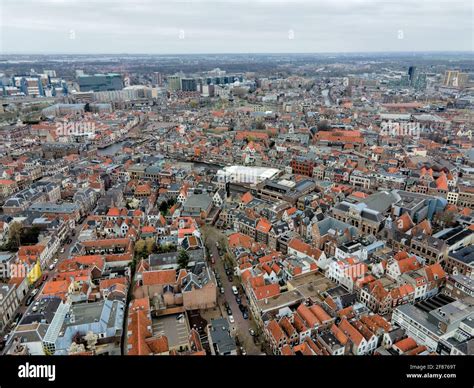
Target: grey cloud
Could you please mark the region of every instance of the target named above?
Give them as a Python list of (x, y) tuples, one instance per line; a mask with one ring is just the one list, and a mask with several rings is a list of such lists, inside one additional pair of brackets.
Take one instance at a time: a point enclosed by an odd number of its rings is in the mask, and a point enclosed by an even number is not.
[[(1, 7), (1, 48), (2, 52), (35, 53), (188, 53), (211, 52), (311, 52), (473, 50), (472, 19), (473, 6), (470, 0), (396, 0), (285, 0), (189, 0), (185, 1), (157, 0), (104, 0), (100, 1), (74, 0), (3, 0)], [(294, 30), (294, 40), (288, 40), (288, 29)], [(179, 39), (179, 30), (185, 30), (185, 39)], [(404, 30), (404, 39), (398, 39), (398, 30)], [(70, 39), (70, 30), (75, 32), (75, 39)]]

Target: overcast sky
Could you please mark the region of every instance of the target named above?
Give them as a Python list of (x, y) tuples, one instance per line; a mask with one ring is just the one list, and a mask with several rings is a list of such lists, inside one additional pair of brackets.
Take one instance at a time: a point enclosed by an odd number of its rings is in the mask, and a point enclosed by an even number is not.
[(24, 0), (0, 0), (0, 51), (4, 53), (147, 53), (155, 54), (192, 53), (319, 52), (423, 51), (468, 51), (474, 49), (474, 17), (472, 0), (225, 0)]

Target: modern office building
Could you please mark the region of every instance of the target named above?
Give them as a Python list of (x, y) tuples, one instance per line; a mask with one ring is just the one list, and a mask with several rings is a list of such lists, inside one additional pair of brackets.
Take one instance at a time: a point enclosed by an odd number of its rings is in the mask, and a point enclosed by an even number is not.
[(435, 351), (439, 353), (451, 353), (444, 349), (450, 338), (455, 337), (461, 323), (466, 322), (473, 317), (472, 307), (474, 299), (469, 297), (462, 300), (455, 300), (443, 294), (440, 294), (432, 298), (415, 304), (405, 304), (398, 307), (393, 311), (392, 322), (406, 330), (408, 335), (412, 337), (418, 342), (427, 346), (430, 351)]
[(416, 66), (410, 66), (408, 70), (408, 74), (410, 83), (412, 83), (414, 80), (416, 76)]
[(108, 74), (82, 75), (78, 76), (77, 78), (79, 86), (81, 92), (94, 91), (94, 92), (105, 91), (109, 91), (122, 90), (124, 86), (122, 75), (113, 73)]
[(172, 75), (174, 76), (168, 76), (167, 81), (168, 79), (168, 89), (171, 91), (176, 91), (181, 90), (181, 77), (177, 75)]
[(36, 77), (23, 77), (21, 80), (20, 89), (25, 95), (32, 96), (44, 96), (44, 91), (42, 83), (40, 78)]
[(181, 81), (181, 90), (184, 91), (196, 91), (197, 89), (197, 83), (196, 79), (192, 78), (182, 78)]
[(212, 85), (210, 84), (217, 85), (223, 85), (233, 83), (237, 81), (242, 82), (243, 82), (243, 76), (231, 75), (224, 75), (226, 76), (212, 77), (206, 77), (204, 82), (208, 85)]

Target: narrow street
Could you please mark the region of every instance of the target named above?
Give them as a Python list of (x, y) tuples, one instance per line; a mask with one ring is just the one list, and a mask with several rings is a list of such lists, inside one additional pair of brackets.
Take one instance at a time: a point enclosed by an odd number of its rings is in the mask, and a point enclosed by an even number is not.
[[(74, 234), (69, 234), (65, 244), (61, 246), (60, 250), (53, 257), (47, 264), (45, 270), (42, 272), (47, 275), (47, 280), (53, 277), (57, 271), (57, 267), (59, 263), (70, 257), (69, 252), (72, 247), (76, 244), (79, 233), (85, 221), (84, 219), (81, 223), (76, 223), (74, 230)], [(58, 258), (58, 262), (53, 270), (49, 270), (49, 265), (51, 265), (54, 258)], [(71, 239), (71, 243), (67, 243), (68, 239)], [(65, 249), (63, 253), (61, 253), (61, 249)]]
[[(207, 244), (208, 251), (213, 255), (216, 263), (212, 266), (217, 272), (224, 288), (225, 294), (218, 293), (218, 303), (223, 316), (227, 317), (226, 309), (223, 303), (227, 302), (231, 308), (235, 323), (230, 325), (233, 334), (244, 348), (248, 355), (258, 355), (262, 353), (260, 347), (255, 345), (253, 338), (249, 333), (249, 329), (256, 330), (256, 326), (249, 313), (249, 319), (244, 319), (232, 290), (233, 285), (237, 286), (240, 291), (240, 278), (233, 275), (233, 283), (229, 282), (228, 278), (225, 272), (224, 265), (223, 255), (221, 256), (215, 242), (220, 242), (224, 236), (217, 229), (212, 229), (208, 235)], [(240, 296), (243, 305), (247, 306), (248, 302), (245, 296), (240, 292)]]
[[(69, 251), (72, 246), (76, 243), (79, 232), (83, 226), (83, 222), (81, 223), (77, 223), (74, 230), (74, 236), (67, 237), (72, 239), (71, 243), (67, 244), (61, 246), (60, 251), (63, 247), (65, 252), (61, 253), (59, 251), (46, 263), (41, 276), (34, 285), (29, 288), (27, 293), (16, 310), (14, 315), (21, 314), (22, 317), (28, 309), (41, 294), (44, 287), (47, 281), (51, 279), (55, 274), (57, 270), (57, 265), (61, 262), (69, 257)], [(37, 288), (37, 292), (35, 296), (33, 301), (28, 305), (25, 304), (32, 293)], [(53, 271), (48, 268), (53, 262), (56, 257), (58, 261)], [(9, 329), (3, 331), (0, 335), (3, 336), (9, 333)]]

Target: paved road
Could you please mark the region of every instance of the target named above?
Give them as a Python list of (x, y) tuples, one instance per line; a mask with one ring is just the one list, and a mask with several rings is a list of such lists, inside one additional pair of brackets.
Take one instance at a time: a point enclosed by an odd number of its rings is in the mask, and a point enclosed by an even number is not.
[[(58, 263), (68, 258), (69, 256), (69, 249), (76, 243), (78, 234), (82, 227), (83, 223), (80, 224), (78, 223), (75, 228), (75, 235), (70, 237), (72, 241), (70, 244), (62, 245), (60, 249), (64, 247), (64, 253), (60, 253), (60, 251), (55, 255), (53, 257), (50, 261), (45, 264), (45, 268), (42, 272), (41, 278), (35, 283), (35, 287), (29, 288), (27, 293), (21, 302), (19, 306), (15, 312), (15, 315), (19, 313), (23, 316), (28, 309), (41, 294), (46, 282), (52, 278), (56, 272), (56, 268), (49, 270), (49, 265), (53, 263), (54, 258), (58, 258)], [(34, 289), (39, 289), (34, 299), (29, 306), (25, 305), (28, 298), (32, 293)], [(0, 335), (5, 335), (8, 331), (3, 331)]]
[[(234, 335), (237, 336), (241, 344), (249, 355), (256, 355), (261, 354), (260, 346), (255, 345), (252, 337), (249, 333), (250, 328), (256, 331), (256, 326), (251, 318), (245, 320), (239, 308), (232, 290), (232, 285), (238, 286), (240, 282), (238, 276), (233, 276), (233, 283), (229, 282), (224, 267), (224, 260), (220, 255), (217, 247), (216, 246), (216, 241), (220, 241), (221, 235), (217, 230), (213, 230), (208, 236), (207, 245), (209, 251), (215, 259), (215, 265), (213, 265), (219, 275), (225, 291), (223, 295), (219, 293), (218, 301), (220, 308), (223, 313), (223, 316), (227, 316), (226, 310), (223, 304), (227, 301), (229, 304), (232, 311), (235, 323), (230, 325)], [(248, 304), (245, 295), (240, 295), (243, 304), (247, 306)]]
[[(68, 243), (62, 244), (60, 250), (55, 256), (58, 260), (58, 264), (69, 257), (69, 251), (71, 247), (73, 247), (77, 240), (79, 233), (83, 226), (85, 221), (81, 222), (83, 223), (77, 223), (74, 230), (74, 236), (70, 235), (69, 236), (66, 240), (67, 241), (69, 237), (71, 239), (71, 243), (67, 244)], [(48, 263), (46, 274), (47, 272), (48, 276), (49, 274), (48, 279), (54, 276), (54, 275), (57, 271), (56, 266), (53, 270), (49, 270), (49, 266), (52, 262), (51, 260), (51, 263)], [(63, 253), (61, 253), (61, 248), (65, 249)], [(53, 259), (54, 261), (54, 256)]]

